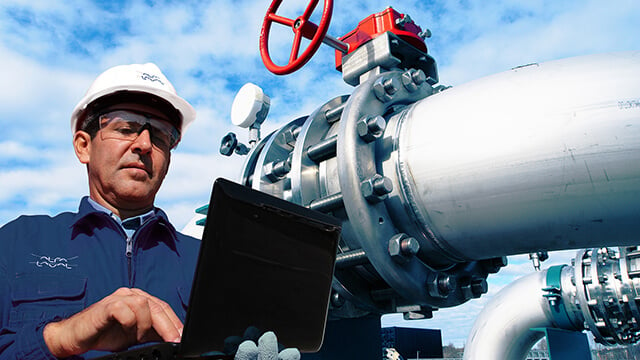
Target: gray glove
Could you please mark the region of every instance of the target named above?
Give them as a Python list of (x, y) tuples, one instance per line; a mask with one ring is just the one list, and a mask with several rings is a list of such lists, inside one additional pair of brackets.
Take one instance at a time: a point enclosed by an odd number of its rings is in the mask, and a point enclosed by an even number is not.
[(276, 336), (272, 331), (264, 333), (259, 339), (257, 347), (253, 341), (247, 340), (240, 344), (234, 359), (237, 360), (300, 360), (301, 356), (297, 348), (287, 348), (278, 353), (278, 345)]

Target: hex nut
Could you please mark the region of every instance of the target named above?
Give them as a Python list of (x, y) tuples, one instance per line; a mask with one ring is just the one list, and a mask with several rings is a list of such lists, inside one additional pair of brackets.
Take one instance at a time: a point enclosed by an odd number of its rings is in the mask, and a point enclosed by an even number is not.
[(453, 276), (448, 274), (444, 274), (443, 276), (437, 279), (437, 286), (440, 292), (444, 294), (445, 296), (449, 294), (455, 290), (457, 286), (457, 281), (455, 277)]
[(376, 203), (381, 201), (387, 198), (389, 193), (393, 190), (393, 185), (390, 179), (379, 174), (375, 174), (374, 176), (361, 182), (361, 192), (365, 199), (371, 203)]
[(393, 96), (398, 90), (399, 83), (397, 78), (393, 77), (388, 78), (380, 77), (374, 81), (373, 90), (375, 95), (380, 101), (385, 102), (392, 100)]
[(358, 120), (356, 124), (356, 129), (359, 136), (361, 138), (367, 142), (371, 142), (374, 138), (373, 137), (370, 133), (368, 125), (368, 120), (372, 117), (368, 116), (365, 116)]
[(471, 292), (473, 296), (473, 298), (478, 298), (480, 297), (488, 291), (488, 285), (486, 279), (482, 278), (474, 278), (471, 283)]
[(381, 116), (364, 116), (356, 123), (357, 131), (358, 135), (367, 143), (374, 141), (382, 136), (386, 127), (386, 120)]
[(291, 162), (289, 158), (284, 160), (277, 160), (273, 162), (268, 163), (263, 166), (263, 171), (266, 177), (272, 182), (276, 182), (286, 176), (290, 172), (291, 168)]
[(412, 237), (411, 237), (403, 239), (400, 243), (401, 249), (401, 250), (403, 254), (412, 256), (418, 253), (419, 249), (420, 249), (420, 245), (416, 239)]
[(297, 135), (298, 133), (294, 130), (298, 130), (297, 129), (296, 125), (282, 132), (282, 137), (283, 143), (287, 144), (291, 146), (294, 146), (297, 139)]
[(501, 256), (503, 257), (498, 257), (485, 260), (483, 260), (483, 265), (488, 273), (491, 274), (497, 273), (500, 269), (508, 264), (508, 261), (506, 256)]
[(425, 74), (422, 70), (411, 69), (402, 74), (401, 79), (403, 85), (409, 92), (413, 92), (417, 91), (419, 86), (426, 82), (427, 78)]
[(456, 290), (457, 286), (457, 280), (455, 276), (450, 274), (438, 272), (432, 280), (428, 284), (427, 290), (431, 296), (441, 298), (446, 298)]
[(416, 239), (412, 238), (403, 233), (400, 233), (393, 236), (389, 241), (388, 250), (391, 257), (393, 261), (400, 264), (408, 262), (419, 250), (419, 244)]

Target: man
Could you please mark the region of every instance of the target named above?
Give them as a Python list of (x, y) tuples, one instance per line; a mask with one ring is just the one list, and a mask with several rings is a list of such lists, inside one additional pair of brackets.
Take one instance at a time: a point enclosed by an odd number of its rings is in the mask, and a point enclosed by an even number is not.
[[(89, 196), (82, 199), (77, 213), (63, 213), (56, 216), (22, 216), (0, 228), (0, 359), (50, 359), (77, 356), (92, 357), (149, 341), (180, 341), (200, 241), (176, 231), (163, 211), (153, 206), (155, 197), (169, 168), (171, 150), (177, 146), (183, 132), (196, 116), (193, 107), (178, 95), (169, 81), (153, 63), (112, 67), (99, 76), (72, 113), (71, 126), (76, 157), (87, 167)], [(243, 353), (257, 354), (254, 344), (243, 344)]]

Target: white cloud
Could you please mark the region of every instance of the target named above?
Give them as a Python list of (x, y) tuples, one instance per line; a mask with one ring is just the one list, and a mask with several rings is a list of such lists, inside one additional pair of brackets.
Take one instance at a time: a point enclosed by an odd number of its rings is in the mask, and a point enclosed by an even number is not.
[(78, 199), (83, 195), (87, 193), (84, 169), (80, 164), (59, 162), (45, 167), (32, 169), (16, 169), (0, 172), (0, 181), (3, 185), (0, 190), (0, 204), (9, 205), (17, 198), (21, 199), (27, 209), (48, 207), (58, 208), (59, 203), (66, 202), (69, 198)]
[(87, 83), (91, 82), (91, 77), (72, 68), (52, 68), (32, 58), (20, 54), (14, 49), (8, 49), (0, 43), (0, 51), (3, 55), (0, 59), (0, 66), (3, 70), (3, 86), (0, 90), (0, 122), (4, 124), (22, 126), (28, 121), (38, 124), (49, 122), (68, 122), (69, 115), (65, 115), (64, 119), (52, 118), (51, 115), (59, 115), (57, 112), (61, 109), (68, 108), (65, 114), (70, 114), (72, 108), (86, 89)]
[(0, 158), (13, 159), (26, 159), (33, 158), (34, 153), (36, 149), (15, 141), (6, 141), (4, 142), (0, 142)]

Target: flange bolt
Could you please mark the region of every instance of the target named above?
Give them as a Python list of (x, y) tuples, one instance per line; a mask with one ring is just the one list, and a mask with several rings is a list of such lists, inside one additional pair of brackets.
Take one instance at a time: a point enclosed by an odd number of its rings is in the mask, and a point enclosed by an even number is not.
[(443, 298), (447, 298), (457, 287), (457, 280), (455, 276), (445, 273), (438, 272), (427, 284), (428, 284), (427, 288), (430, 295), (434, 297)]
[(419, 86), (426, 82), (427, 78), (423, 70), (410, 69), (403, 73), (401, 77), (401, 81), (404, 86), (409, 92), (413, 92), (417, 91)]
[(399, 84), (399, 80), (395, 77), (387, 78), (383, 76), (374, 81), (373, 90), (375, 95), (379, 100), (383, 102), (387, 102), (391, 100), (393, 96), (398, 90)]
[(376, 203), (381, 201), (387, 198), (389, 193), (393, 190), (393, 186), (392, 181), (388, 178), (378, 174), (373, 175), (375, 176), (361, 182), (361, 191), (366, 200), (371, 203)]
[(393, 236), (389, 241), (388, 251), (393, 260), (398, 263), (405, 263), (409, 261), (414, 255), (418, 253), (420, 246), (418, 242), (414, 237), (410, 237), (403, 233), (400, 233)]
[(364, 141), (368, 143), (373, 141), (382, 136), (386, 127), (386, 120), (381, 116), (365, 116), (358, 120), (356, 125), (358, 134)]

